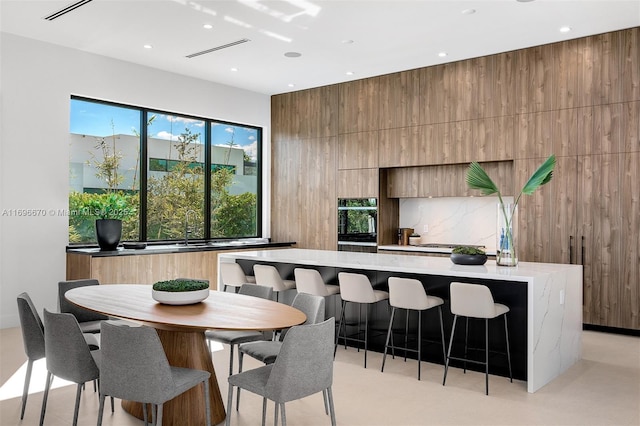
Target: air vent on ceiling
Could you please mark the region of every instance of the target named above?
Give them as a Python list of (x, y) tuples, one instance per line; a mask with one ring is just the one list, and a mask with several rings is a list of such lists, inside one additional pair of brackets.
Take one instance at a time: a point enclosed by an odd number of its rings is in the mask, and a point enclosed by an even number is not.
[(250, 40), (245, 38), (246, 39), (242, 39), (229, 43), (212, 48), (198, 52), (190, 54), (185, 57), (189, 58), (193, 58), (202, 55), (206, 54), (223, 49), (237, 45), (247, 42), (251, 41)]
[(60, 17), (86, 4), (93, 0), (81, 0), (66, 6), (63, 8), (49, 15), (44, 17), (43, 19), (51, 21)]

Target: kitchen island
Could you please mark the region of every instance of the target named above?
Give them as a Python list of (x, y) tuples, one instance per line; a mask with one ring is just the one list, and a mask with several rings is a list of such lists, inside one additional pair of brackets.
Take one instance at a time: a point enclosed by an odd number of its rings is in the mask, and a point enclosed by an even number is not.
[[(219, 254), (218, 262), (237, 262), (248, 272), (254, 263), (271, 264), (277, 267), (283, 277), (292, 279), (294, 267), (306, 267), (320, 270), (326, 282), (334, 279), (340, 271), (360, 272), (368, 275), (375, 288), (384, 290), (389, 276), (413, 277), (421, 280), (429, 294), (445, 298), (445, 333), (450, 334), (451, 315), (448, 302), (449, 296), (448, 287), (451, 281), (458, 281), (485, 284), (490, 287), (496, 301), (509, 306), (510, 341), (514, 368), (514, 378), (526, 380), (528, 392), (535, 392), (565, 371), (581, 357), (582, 339), (582, 266), (574, 265), (520, 262), (517, 267), (503, 267), (490, 260), (484, 265), (476, 266), (456, 265), (446, 258), (423, 256), (414, 256), (298, 249), (280, 249), (267, 251), (261, 250)], [(473, 334), (480, 334), (481, 328), (470, 328), (470, 340)]]

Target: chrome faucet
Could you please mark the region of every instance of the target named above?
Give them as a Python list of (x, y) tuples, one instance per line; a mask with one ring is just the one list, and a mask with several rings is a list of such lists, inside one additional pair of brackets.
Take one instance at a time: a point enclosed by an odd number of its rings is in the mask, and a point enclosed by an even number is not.
[(189, 228), (189, 214), (196, 215), (198, 214), (195, 211), (190, 209), (186, 211), (185, 216), (185, 241), (184, 243), (186, 247), (188, 244), (188, 236), (191, 231)]

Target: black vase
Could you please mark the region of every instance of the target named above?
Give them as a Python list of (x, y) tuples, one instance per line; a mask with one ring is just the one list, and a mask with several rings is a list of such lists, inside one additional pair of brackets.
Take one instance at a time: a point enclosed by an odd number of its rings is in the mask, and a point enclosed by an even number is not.
[(97, 219), (95, 223), (96, 227), (96, 234), (98, 245), (102, 251), (111, 251), (116, 250), (121, 238), (122, 230), (122, 221), (118, 219)]

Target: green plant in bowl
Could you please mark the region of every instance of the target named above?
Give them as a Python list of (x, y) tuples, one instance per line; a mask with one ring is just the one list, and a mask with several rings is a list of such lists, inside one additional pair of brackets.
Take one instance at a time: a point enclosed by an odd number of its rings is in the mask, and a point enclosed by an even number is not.
[(483, 265), (487, 260), (487, 256), (484, 250), (475, 247), (463, 246), (456, 246), (452, 251), (450, 258), (453, 263), (463, 265)]
[(183, 292), (203, 290), (209, 288), (209, 283), (205, 281), (200, 280), (174, 279), (175, 280), (160, 281), (153, 284), (153, 290), (157, 291), (174, 292)]
[(452, 251), (453, 254), (475, 255), (486, 255), (485, 251), (479, 248), (466, 246), (456, 246)]

